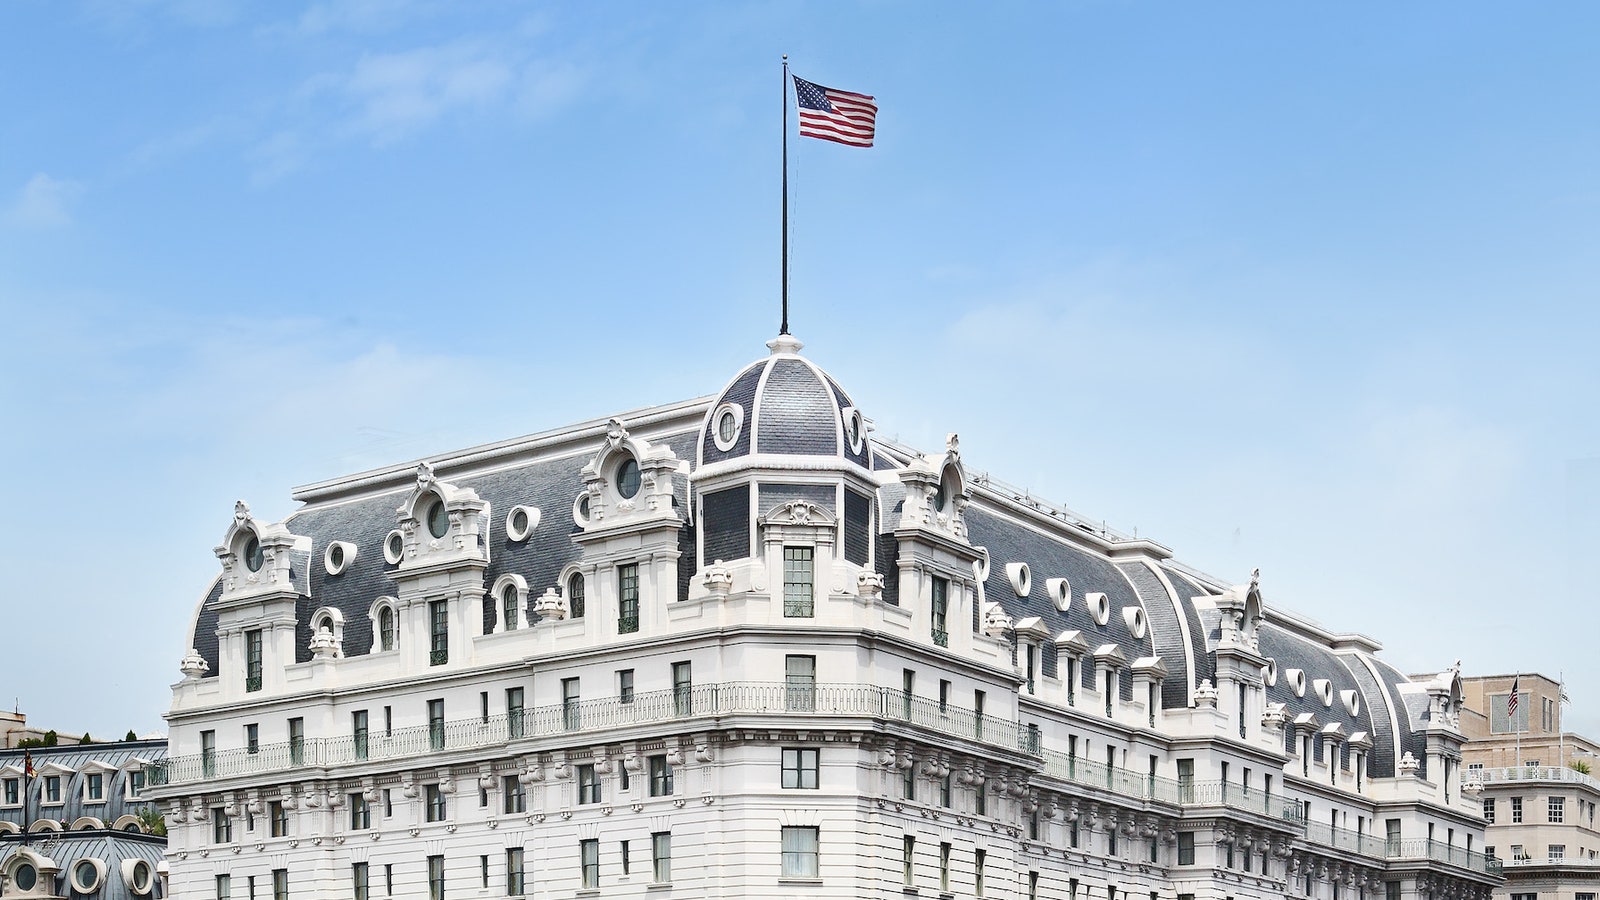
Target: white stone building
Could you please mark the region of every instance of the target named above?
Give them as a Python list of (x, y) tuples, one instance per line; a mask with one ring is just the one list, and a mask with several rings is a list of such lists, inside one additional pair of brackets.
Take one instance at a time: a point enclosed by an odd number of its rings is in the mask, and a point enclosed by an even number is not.
[(876, 439), (851, 397), (784, 336), (717, 394), (300, 488), (301, 510), (279, 524), (258, 521), (239, 503), (216, 551), (223, 571), (199, 603), (170, 712), (170, 760), (151, 771), (150, 789), (166, 804), (174, 897), (956, 897), (1191, 900), (1302, 897), (1324, 900), (1486, 900), (1498, 877), (1483, 856), (1479, 801), (1461, 793), (1458, 674), (1411, 681), (1375, 657), (1375, 641), (1331, 632), (1264, 601), (1257, 579), (1219, 580), (1177, 563), (1162, 545), (1101, 530), (967, 468), (955, 438), (934, 454)]

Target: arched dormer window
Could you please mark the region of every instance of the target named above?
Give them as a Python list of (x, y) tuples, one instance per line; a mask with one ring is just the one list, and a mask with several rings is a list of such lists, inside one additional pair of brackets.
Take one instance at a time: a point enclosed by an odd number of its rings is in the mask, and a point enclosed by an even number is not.
[(519, 575), (507, 573), (496, 580), (491, 590), (497, 613), (497, 625), (494, 633), (501, 633), (520, 629), (527, 624), (525, 610), (527, 595), (526, 581)]
[(585, 580), (582, 571), (573, 571), (567, 575), (565, 582), (565, 592), (568, 603), (568, 617), (574, 619), (583, 618), (585, 613)]
[(380, 597), (369, 611), (369, 618), (372, 623), (373, 642), (370, 652), (376, 653), (395, 650), (397, 646), (397, 615), (394, 597)]

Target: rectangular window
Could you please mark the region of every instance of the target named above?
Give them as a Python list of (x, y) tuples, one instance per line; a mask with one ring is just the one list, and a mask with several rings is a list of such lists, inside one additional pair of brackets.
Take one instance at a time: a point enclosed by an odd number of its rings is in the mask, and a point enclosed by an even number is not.
[(649, 791), (651, 797), (664, 796), (671, 796), (673, 792), (673, 772), (666, 755), (662, 754), (648, 757), (650, 782)]
[(480, 724), (488, 724), (490, 716), (490, 711), (489, 694), (486, 690), (480, 693)]
[(592, 804), (602, 802), (602, 783), (593, 764), (583, 764), (578, 766), (578, 804)]
[(980, 898), (984, 896), (985, 882), (986, 849), (977, 848), (974, 855), (974, 895)]
[(427, 857), (427, 864), (429, 891), (429, 900), (445, 900), (445, 881), (444, 858), (441, 854)]
[(977, 781), (974, 787), (974, 810), (977, 815), (987, 815), (987, 779)]
[(216, 776), (216, 748), (215, 733), (212, 729), (200, 732), (202, 774), (208, 778)]
[(1521, 823), (1523, 820), (1523, 798), (1519, 796), (1510, 797), (1511, 823)]
[(446, 744), (445, 723), (445, 701), (441, 698), (427, 701), (427, 706), (429, 729), (429, 749), (436, 751), (443, 750)]
[(446, 796), (437, 784), (427, 784), (425, 790), (426, 822), (441, 822), (447, 819), (447, 803)]
[(226, 874), (220, 874), (215, 876), (215, 894), (216, 900), (231, 900), (231, 876)]
[(784, 547), (784, 616), (809, 618), (814, 616), (814, 580), (813, 576), (814, 552), (813, 547)]
[(1177, 861), (1179, 865), (1195, 865), (1195, 836), (1193, 832), (1178, 832), (1177, 837), (1177, 851), (1178, 857)]
[(1038, 900), (1039, 873), (1036, 871), (1029, 871), (1027, 877), (1027, 900)]
[(526, 811), (526, 797), (524, 788), (517, 775), (507, 775), (502, 778), (503, 812), (507, 814), (522, 813)]
[(951, 843), (941, 843), (939, 849), (939, 884), (941, 892), (948, 892), (950, 888), (950, 869)]
[(261, 629), (254, 629), (245, 632), (246, 677), (245, 686), (248, 693), (262, 690), (263, 666), (263, 634)]
[(783, 826), (781, 832), (781, 875), (785, 877), (814, 878), (819, 877), (819, 829), (814, 826)]
[(1190, 758), (1181, 758), (1176, 761), (1179, 791), (1179, 803), (1193, 803), (1195, 794), (1194, 760)]
[(912, 717), (915, 680), (915, 672), (910, 669), (904, 669), (902, 674), (903, 680), (902, 694), (903, 702), (903, 717), (908, 720)]
[(947, 808), (951, 807), (952, 791), (952, 781), (953, 773), (948, 772), (941, 778), (939, 789), (939, 806)]
[(819, 784), (819, 750), (815, 748), (783, 748), (781, 756), (782, 779), (781, 784), (784, 789), (817, 789)]
[(907, 885), (914, 885), (914, 863), (916, 839), (913, 835), (903, 835), (902, 852), (903, 882)]
[(1565, 859), (1565, 844), (1552, 844), (1547, 846), (1547, 853), (1548, 859), (1552, 861)]
[(942, 678), (939, 682), (938, 709), (941, 716), (948, 715), (949, 709), (949, 698), (951, 687), (951, 682)]
[(1034, 643), (1028, 643), (1024, 645), (1025, 655), (1025, 676), (1027, 693), (1032, 694), (1036, 693), (1036, 681), (1038, 657), (1038, 649)]
[(657, 832), (652, 834), (652, 851), (653, 881), (657, 883), (666, 883), (671, 881), (671, 834), (667, 832)]
[(288, 869), (273, 869), (271, 874), (273, 889), (273, 900), (289, 900)]
[(935, 576), (932, 580), (931, 597), (931, 636), (935, 646), (948, 647), (948, 634), (947, 625), (949, 580)]
[(364, 792), (358, 791), (348, 794), (348, 802), (350, 813), (350, 829), (355, 830), (365, 830), (371, 828), (371, 808)]
[(674, 706), (675, 715), (684, 716), (692, 715), (694, 710), (692, 672), (690, 661), (672, 663), (672, 671)]
[(352, 711), (352, 731), (354, 759), (359, 760), (367, 760), (369, 753), (369, 729), (368, 712), (364, 710)]
[(578, 730), (581, 726), (580, 691), (580, 679), (575, 677), (562, 679), (562, 697), (563, 727), (568, 730)]
[(505, 690), (507, 726), (507, 733), (509, 738), (514, 739), (523, 737), (525, 732), (524, 721), (524, 689), (520, 687), (513, 687)]
[(19, 779), (12, 778), (4, 780), (4, 803), (7, 805), (20, 805), (20, 784)]
[(1554, 824), (1564, 822), (1564, 797), (1558, 796), (1552, 796), (1548, 798), (1548, 822)]
[(1398, 856), (1400, 852), (1401, 836), (1401, 819), (1385, 819), (1386, 835), (1386, 856)]
[(91, 802), (102, 801), (104, 797), (103, 780), (103, 773), (93, 772), (87, 774), (85, 784), (85, 799)]
[(599, 887), (599, 844), (598, 839), (582, 839), (580, 843), (581, 886), (585, 889), (595, 889)]
[(291, 765), (297, 766), (304, 765), (304, 746), (305, 742), (304, 719), (299, 717), (288, 719), (289, 752)]
[(392, 818), (393, 814), (392, 794), (389, 788), (382, 789), (383, 811), (384, 818)]
[(489, 886), (489, 859), (488, 855), (480, 855), (480, 888), (486, 890)]
[(448, 600), (435, 600), (428, 603), (430, 626), (430, 665), (435, 666), (448, 663)]
[(973, 707), (974, 715), (974, 735), (976, 739), (982, 740), (984, 736), (986, 693), (981, 690), (975, 690)]
[(636, 633), (639, 629), (639, 603), (640, 597), (638, 564), (628, 564), (618, 567), (619, 599), (618, 634)]
[(622, 874), (626, 875), (631, 874), (631, 860), (630, 843), (627, 839), (619, 842), (620, 861)]
[(1496, 802), (1495, 798), (1484, 798), (1482, 802), (1482, 814), (1487, 824), (1495, 824)]
[(618, 699), (620, 703), (628, 704), (633, 702), (635, 693), (634, 684), (634, 669), (629, 669), (618, 670)]
[(1400, 900), (1401, 896), (1401, 882), (1385, 882), (1385, 900)]
[(520, 847), (506, 849), (507, 891), (507, 896), (520, 896), (525, 894), (524, 859), (524, 849)]
[(271, 837), (283, 837), (287, 836), (289, 828), (288, 812), (281, 800), (273, 800), (268, 803), (269, 832)]
[(231, 826), (231, 821), (223, 807), (217, 807), (211, 809), (213, 830), (213, 843), (220, 844), (232, 841)]
[(816, 657), (807, 655), (787, 655), (785, 659), (786, 665), (786, 708), (790, 710), (809, 711), (815, 709), (816, 681)]
[(369, 870), (367, 862), (358, 862), (352, 864), (352, 887), (354, 900), (368, 900), (369, 894)]
[(1077, 658), (1069, 656), (1066, 661), (1066, 672), (1067, 706), (1075, 706), (1078, 677)]

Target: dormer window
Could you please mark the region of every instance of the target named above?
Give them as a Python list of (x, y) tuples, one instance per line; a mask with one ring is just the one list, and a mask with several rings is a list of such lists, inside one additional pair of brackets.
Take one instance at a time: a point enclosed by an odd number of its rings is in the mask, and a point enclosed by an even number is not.
[(949, 637), (947, 628), (949, 580), (934, 576), (931, 585), (931, 636), (935, 646), (948, 647)]
[(949, 488), (948, 483), (945, 477), (941, 476), (934, 498), (934, 506), (936, 512), (943, 512), (948, 504), (949, 498)]
[(429, 505), (426, 516), (427, 526), (430, 533), (434, 538), (444, 538), (449, 532), (449, 518), (447, 509), (442, 499), (435, 498)]
[(615, 477), (615, 484), (618, 494), (624, 499), (630, 499), (637, 495), (641, 483), (639, 466), (637, 460), (630, 456), (624, 459), (618, 466)]
[(58, 804), (62, 803), (61, 787), (61, 777), (58, 775), (50, 775), (45, 777), (44, 782), (44, 802), (50, 804)]
[(395, 649), (396, 641), (396, 622), (394, 610), (388, 606), (384, 606), (379, 613), (380, 651), (387, 651)]
[(429, 603), (430, 632), (430, 665), (441, 665), (448, 662), (448, 600), (436, 600)]
[(263, 666), (263, 634), (261, 629), (253, 629), (245, 632), (246, 677), (245, 682), (245, 688), (248, 693), (262, 690)]
[(517, 589), (514, 584), (506, 584), (502, 591), (501, 598), (504, 629), (508, 631), (518, 629), (520, 625), (519, 606), (518, 602), (519, 598)]
[(257, 537), (251, 536), (244, 545), (242, 556), (249, 571), (254, 572), (260, 571), (264, 564), (264, 552)]
[(101, 772), (86, 773), (84, 788), (84, 802), (104, 802), (104, 777)]
[(571, 619), (583, 618), (585, 613), (585, 584), (583, 574), (574, 572), (568, 579), (567, 584), (568, 614)]

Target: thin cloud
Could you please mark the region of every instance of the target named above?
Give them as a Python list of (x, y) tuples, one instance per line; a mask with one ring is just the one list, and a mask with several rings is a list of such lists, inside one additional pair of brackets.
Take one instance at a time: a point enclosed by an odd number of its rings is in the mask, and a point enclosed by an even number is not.
[(37, 229), (62, 228), (73, 222), (72, 208), (85, 191), (80, 182), (52, 177), (44, 173), (37, 173), (25, 183), (8, 212), (7, 219), (13, 224), (24, 228)]

